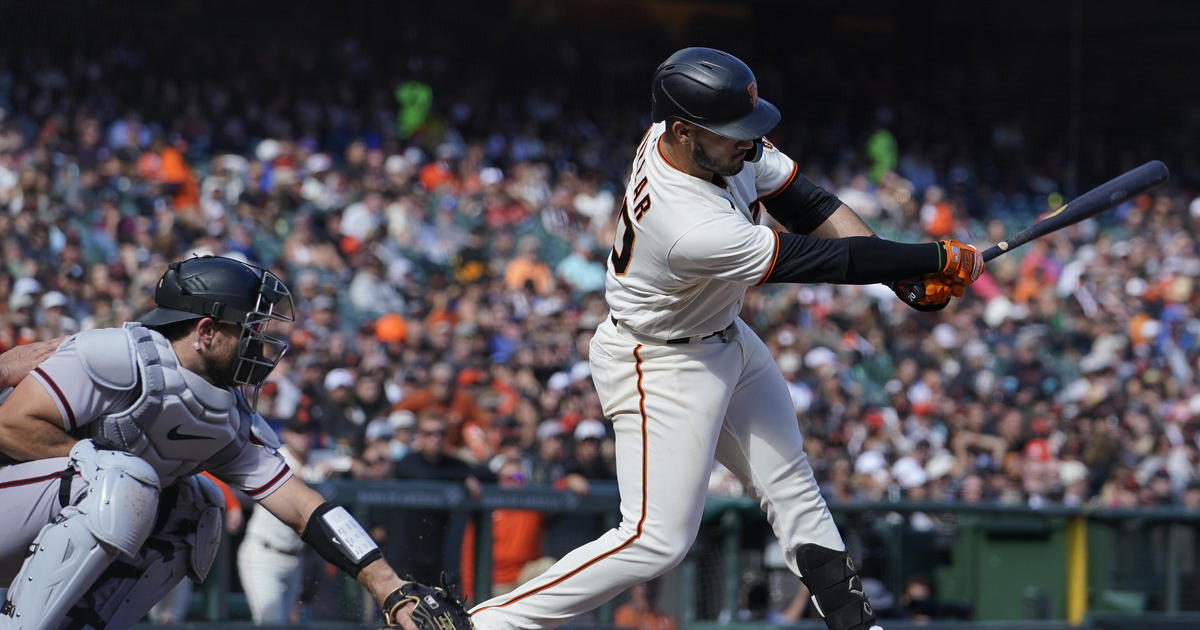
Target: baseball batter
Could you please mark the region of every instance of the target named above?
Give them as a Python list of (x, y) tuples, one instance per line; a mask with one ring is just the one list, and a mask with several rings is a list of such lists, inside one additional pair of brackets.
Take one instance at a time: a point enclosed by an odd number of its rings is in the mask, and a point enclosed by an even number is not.
[(0, 583), (11, 584), (0, 612), (0, 630), (47, 630), (60, 627), (126, 629), (186, 575), (202, 582), (215, 558), (223, 521), (223, 497), (215, 485), (197, 472), (205, 471), (241, 490), (294, 529), (328, 561), (357, 577), (383, 607), (386, 620), (412, 630), (449, 630), (457, 625), (431, 623), (425, 594), (442, 592), (400, 580), (382, 558), (379, 548), (344, 508), (334, 505), (292, 475), (272, 430), (251, 407), (237, 386), (258, 388), (287, 348), (284, 340), (266, 335), (268, 323), (290, 320), (291, 298), (286, 286), (273, 274), (228, 258), (201, 257), (170, 264), (155, 293), (158, 309), (120, 328), (90, 330), (70, 337), (16, 386), (0, 407), (0, 501), (7, 513), (0, 543)]
[[(814, 606), (832, 630), (863, 630), (878, 627), (855, 568), (814, 480), (786, 384), (763, 342), (737, 317), (748, 286), (777, 282), (890, 283), (907, 303), (924, 311), (942, 307), (983, 272), (983, 260), (972, 247), (952, 241), (908, 245), (877, 238), (852, 210), (798, 173), (796, 163), (762, 138), (779, 122), (778, 109), (760, 97), (752, 70), (732, 55), (705, 47), (679, 50), (659, 66), (652, 80), (652, 126), (645, 134), (634, 158), (607, 273), (606, 291), (611, 317), (600, 325), (589, 347), (592, 375), (606, 414), (614, 421), (622, 520), (619, 526), (565, 556), (546, 573), (509, 594), (486, 601), (471, 611), (480, 630), (552, 628), (606, 601), (631, 586), (662, 574), (682, 560), (697, 534), (714, 456), (754, 491), (786, 553), (787, 563), (813, 593)], [(778, 232), (758, 223), (764, 202), (789, 232)]]

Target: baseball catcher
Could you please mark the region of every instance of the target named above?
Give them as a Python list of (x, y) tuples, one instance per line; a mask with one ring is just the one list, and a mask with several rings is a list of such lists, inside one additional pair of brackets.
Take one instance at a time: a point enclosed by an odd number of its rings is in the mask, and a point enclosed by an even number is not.
[[(170, 264), (154, 294), (158, 308), (119, 328), (89, 330), (67, 338), (10, 391), (0, 406), (0, 502), (10, 514), (0, 542), (0, 584), (11, 584), (0, 612), (0, 630), (49, 630), (62, 627), (119, 630), (130, 627), (186, 575), (204, 581), (216, 556), (225, 508), (221, 493), (202, 470), (247, 494), (294, 530), (326, 560), (358, 579), (381, 606), (386, 623), (410, 630), (465, 630), (472, 626), (461, 605), (444, 589), (402, 581), (382, 557), (380, 549), (346, 509), (328, 501), (295, 477), (280, 454), (277, 437), (249, 401), (287, 350), (286, 340), (269, 334), (271, 324), (292, 321), (292, 296), (274, 273), (226, 257), (202, 256)], [(28, 350), (16, 359), (43, 358)]]

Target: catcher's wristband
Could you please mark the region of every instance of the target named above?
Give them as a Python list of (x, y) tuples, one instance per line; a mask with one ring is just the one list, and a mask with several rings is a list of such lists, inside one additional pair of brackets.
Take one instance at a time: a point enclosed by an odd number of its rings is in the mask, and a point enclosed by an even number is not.
[(397, 618), (397, 614), (400, 608), (405, 604), (409, 602), (418, 602), (417, 597), (404, 593), (404, 587), (402, 586), (393, 590), (385, 599), (381, 607), (384, 617), (385, 623), (389, 626), (393, 626), (398, 625)]
[(301, 538), (310, 545), (327, 561), (338, 567), (353, 577), (357, 577), (360, 571), (369, 564), (382, 557), (382, 553), (374, 541), (354, 518), (343, 507), (329, 502), (324, 502), (311, 513)]

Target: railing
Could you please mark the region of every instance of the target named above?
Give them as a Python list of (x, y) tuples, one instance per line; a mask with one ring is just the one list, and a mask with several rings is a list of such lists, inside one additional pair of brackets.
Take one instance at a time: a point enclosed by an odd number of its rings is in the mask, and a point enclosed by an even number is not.
[[(875, 576), (897, 597), (903, 590), (906, 578), (918, 572), (930, 576), (943, 600), (964, 602), (970, 608), (973, 627), (1050, 628), (1105, 620), (1098, 628), (1150, 627), (1148, 613), (1159, 613), (1155, 627), (1200, 626), (1200, 619), (1187, 613), (1200, 610), (1200, 512), (1161, 508), (1140, 510), (1051, 507), (1041, 509), (987, 504), (900, 503), (830, 504), (830, 508), (852, 547), (864, 554), (864, 573)], [(762, 541), (771, 537), (762, 512), (751, 498), (709, 498), (699, 540), (683, 564), (663, 579), (662, 601), (684, 628), (735, 627), (744, 596), (743, 571), (762, 569)], [(504, 489), (486, 486), (479, 500), (472, 499), (461, 485), (438, 482), (337, 482), (322, 483), (317, 490), (363, 517), (372, 508), (448, 510), (476, 523), (475, 590), (487, 594), (491, 586), (492, 509), (527, 509), (552, 514), (595, 514), (596, 534), (616, 525), (619, 514), (615, 484), (593, 484), (587, 496), (545, 488)], [(229, 620), (230, 548), (223, 544), (223, 556), (205, 588), (204, 617), (212, 621)], [(916, 514), (930, 515), (938, 526), (930, 530), (916, 530), (909, 523)], [(607, 625), (611, 620), (611, 609), (606, 607), (578, 624)], [(963, 621), (937, 622), (927, 627), (968, 627)], [(358, 596), (352, 583), (345, 593)], [(891, 628), (904, 627), (902, 622), (886, 624)]]

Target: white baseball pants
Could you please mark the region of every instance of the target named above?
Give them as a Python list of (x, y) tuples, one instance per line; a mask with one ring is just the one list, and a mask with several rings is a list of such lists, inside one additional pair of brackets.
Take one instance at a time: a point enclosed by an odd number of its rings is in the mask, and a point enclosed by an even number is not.
[(698, 533), (713, 457), (735, 473), (758, 497), (785, 552), (788, 565), (798, 576), (793, 550), (803, 543), (815, 543), (838, 551), (845, 548), (808, 464), (788, 388), (765, 344), (739, 319), (725, 342), (717, 336), (697, 343), (672, 345), (639, 343), (606, 319), (599, 327), (589, 349), (592, 376), (606, 415), (614, 420), (621, 520), (618, 527), (567, 554), (545, 573), (508, 594), (483, 602), (471, 611), (478, 630), (538, 630), (554, 628), (616, 596), (630, 586), (657, 577), (680, 563)]
[(285, 625), (290, 623), (290, 615), (299, 605), (299, 599), (302, 583), (301, 555), (289, 553), (269, 547), (256, 537), (247, 534), (239, 547), (237, 557), (239, 575), (255, 624)]

